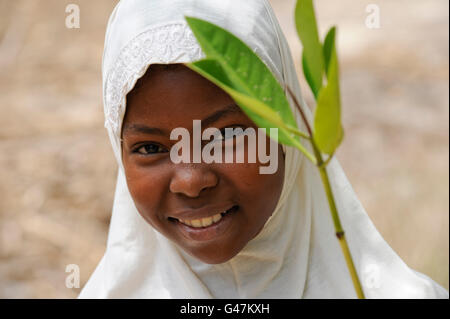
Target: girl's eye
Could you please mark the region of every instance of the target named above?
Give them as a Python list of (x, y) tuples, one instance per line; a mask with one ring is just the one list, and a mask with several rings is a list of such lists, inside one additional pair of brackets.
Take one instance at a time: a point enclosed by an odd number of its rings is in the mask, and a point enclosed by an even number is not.
[(154, 154), (167, 152), (167, 150), (165, 148), (158, 144), (150, 143), (152, 144), (148, 144), (142, 145), (137, 148), (136, 148), (134, 152), (137, 153), (144, 155), (149, 155)]

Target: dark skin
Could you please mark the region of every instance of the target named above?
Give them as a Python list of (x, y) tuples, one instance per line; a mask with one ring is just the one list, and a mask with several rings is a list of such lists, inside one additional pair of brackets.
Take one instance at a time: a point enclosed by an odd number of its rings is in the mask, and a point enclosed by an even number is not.
[[(259, 174), (259, 167), (267, 164), (245, 162), (241, 163), (182, 163), (176, 164), (171, 161), (169, 151), (178, 140), (170, 140), (170, 133), (173, 128), (183, 127), (188, 129), (192, 138), (193, 119), (202, 120), (202, 130), (208, 127), (214, 127), (221, 130), (227, 127), (253, 127), (256, 131), (257, 127), (236, 105), (233, 100), (226, 92), (182, 64), (169, 65), (152, 65), (127, 96), (127, 107), (122, 129), (122, 157), (129, 190), (139, 213), (148, 223), (191, 255), (208, 264), (224, 263), (240, 252), (250, 240), (259, 233), (275, 209), (281, 193), (284, 176), (284, 156), (280, 144), (278, 151), (278, 170), (273, 174)], [(216, 231), (213, 237), (207, 240), (196, 240), (186, 235), (191, 231), (177, 220), (186, 217), (193, 218), (211, 216), (221, 209), (233, 207), (226, 220)], [(203, 125), (204, 119), (215, 113), (217, 114), (207, 126)], [(266, 136), (267, 155), (269, 151), (269, 140)], [(236, 138), (231, 139), (231, 143), (238, 143)], [(228, 111), (216, 113), (224, 109)]]

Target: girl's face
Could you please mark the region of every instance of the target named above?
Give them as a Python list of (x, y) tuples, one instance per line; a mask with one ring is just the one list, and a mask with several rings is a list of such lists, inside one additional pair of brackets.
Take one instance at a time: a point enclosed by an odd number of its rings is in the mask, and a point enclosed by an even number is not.
[[(276, 207), (282, 188), (284, 176), (284, 156), (280, 144), (278, 151), (278, 170), (273, 174), (259, 174), (259, 168), (263, 165), (256, 157), (256, 163), (249, 163), (246, 155), (244, 163), (197, 163), (183, 163), (175, 164), (170, 157), (170, 148), (179, 140), (170, 140), (170, 133), (175, 128), (186, 128), (193, 137), (193, 119), (202, 120), (202, 130), (212, 127), (222, 130), (227, 127), (258, 128), (255, 124), (242, 112), (229, 95), (215, 85), (182, 64), (168, 66), (160, 65), (152, 65), (144, 77), (139, 80), (135, 88), (127, 97), (127, 107), (122, 130), (122, 157), (129, 190), (139, 213), (146, 221), (162, 234), (176, 243), (193, 256), (206, 263), (213, 264), (226, 262), (242, 250), (245, 245), (259, 233)], [(239, 136), (225, 143), (238, 143)], [(266, 137), (267, 150), (270, 138)], [(244, 152), (248, 155), (247, 145)]]

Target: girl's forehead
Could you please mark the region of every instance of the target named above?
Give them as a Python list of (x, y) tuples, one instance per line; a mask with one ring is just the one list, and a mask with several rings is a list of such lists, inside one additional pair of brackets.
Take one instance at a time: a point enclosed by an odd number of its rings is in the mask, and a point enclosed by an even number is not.
[(151, 118), (162, 117), (177, 117), (188, 118), (195, 117), (199, 119), (219, 108), (235, 104), (232, 98), (224, 91), (208, 80), (183, 65), (173, 64), (168, 67), (159, 65), (151, 66), (143, 77), (139, 80), (134, 88), (127, 96), (127, 107), (126, 112), (129, 117), (147, 117)]

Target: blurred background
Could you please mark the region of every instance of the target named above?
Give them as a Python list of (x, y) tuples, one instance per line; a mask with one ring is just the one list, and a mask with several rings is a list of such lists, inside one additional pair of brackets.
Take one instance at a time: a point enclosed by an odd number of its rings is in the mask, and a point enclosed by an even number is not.
[[(0, 298), (75, 298), (81, 289), (66, 289), (66, 264), (80, 265), (82, 288), (101, 258), (105, 248), (117, 168), (103, 122), (101, 79), (101, 60), (107, 20), (117, 1), (109, 0), (34, 0), (0, 0)], [(349, 179), (375, 225), (390, 245), (410, 267), (426, 274), (448, 289), (449, 281), (449, 32), (449, 2), (445, 0), (316, 0), (315, 4), (322, 38), (331, 25), (339, 25), (338, 38), (343, 96), (343, 119), (346, 137), (337, 155)], [(272, 4), (288, 40), (299, 72), (301, 47), (294, 28), (293, 12), (296, 0), (271, 0)], [(69, 29), (65, 27), (66, 6), (71, 3), (80, 5), (80, 29)], [(380, 28), (367, 28), (365, 19), (374, 12), (365, 12), (368, 4), (376, 4), (380, 10)], [(303, 80), (302, 87), (307, 100), (312, 104), (312, 97)]]

